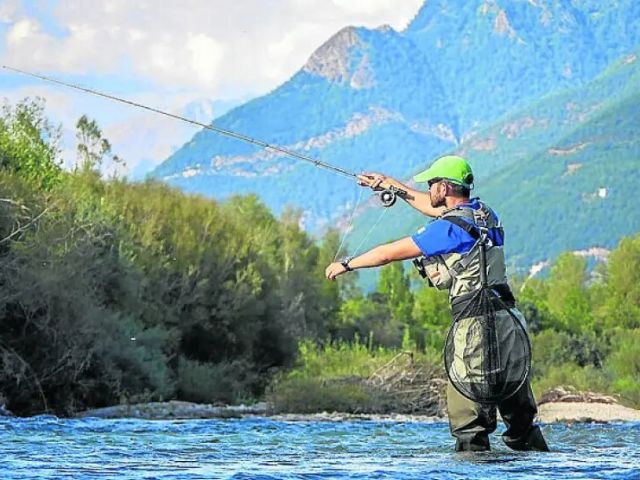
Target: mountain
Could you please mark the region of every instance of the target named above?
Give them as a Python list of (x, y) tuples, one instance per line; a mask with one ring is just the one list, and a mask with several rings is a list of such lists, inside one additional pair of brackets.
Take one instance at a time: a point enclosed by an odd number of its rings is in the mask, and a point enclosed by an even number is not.
[[(194, 126), (180, 122), (174, 122), (151, 112), (142, 112), (134, 111), (136, 113), (110, 125), (105, 131), (120, 156), (126, 160), (135, 159), (135, 164), (129, 165), (130, 169), (128, 173), (129, 178), (136, 180), (143, 179), (145, 175), (157, 165), (159, 160), (163, 159), (180, 148), (194, 133)], [(182, 116), (204, 123), (209, 123), (217, 116), (224, 113), (237, 104), (231, 104), (202, 98), (191, 101), (176, 108), (167, 108), (170, 113)], [(74, 132), (69, 132), (73, 139)]]
[(405, 33), (427, 56), (442, 83), (447, 85), (447, 94), (455, 100), (460, 127), (465, 133), (539, 96), (555, 89), (579, 85), (592, 78), (616, 58), (638, 45), (640, 29), (638, 21), (630, 22), (624, 18), (640, 18), (640, 3), (632, 0), (608, 3), (575, 1), (491, 0), (464, 2), (441, 0), (426, 2), (408, 27)]
[[(526, 273), (532, 265), (547, 263), (563, 251), (572, 250), (600, 255), (617, 244), (621, 236), (636, 234), (640, 229), (640, 219), (630, 202), (635, 194), (635, 177), (640, 169), (640, 70), (640, 51), (621, 58), (590, 83), (546, 96), (538, 101), (509, 114), (469, 138), (453, 151), (472, 160), (477, 180), (474, 193), (490, 204), (499, 214), (506, 230), (506, 252), (512, 273)], [(424, 217), (406, 206), (401, 208), (394, 207), (384, 214), (385, 224), (394, 226), (395, 235), (387, 229), (376, 230), (366, 239), (363, 248), (413, 232), (426, 223)], [(380, 207), (364, 209), (355, 221), (349, 244), (354, 249), (380, 216)]]
[[(405, 179), (438, 155), (453, 151), (468, 153), (475, 166), (477, 163), (482, 195), (504, 204), (500, 188), (508, 189), (522, 181), (522, 192), (515, 196), (536, 206), (538, 199), (517, 196), (543, 187), (541, 182), (551, 180), (546, 174), (549, 163), (570, 157), (548, 152), (575, 148), (569, 144), (581, 128), (615, 128), (617, 115), (631, 115), (634, 99), (626, 98), (625, 103), (615, 104), (616, 87), (625, 89), (631, 80), (624, 74), (624, 64), (634, 69), (635, 61), (625, 64), (640, 44), (640, 3), (634, 0), (617, 0), (608, 4), (591, 0), (428, 0), (403, 33), (384, 26), (377, 29), (345, 27), (316, 50), (307, 63), (289, 80), (265, 96), (250, 101), (215, 119), (214, 124), (270, 143), (285, 147), (357, 173), (369, 169)], [(153, 175), (185, 190), (223, 199), (233, 194), (256, 193), (278, 214), (288, 203), (304, 211), (304, 224), (311, 232), (350, 214), (359, 191), (349, 180), (302, 162), (203, 129), (152, 172)], [(514, 247), (523, 252), (514, 256), (520, 269), (548, 254), (532, 247), (521, 246), (519, 238), (526, 240), (527, 215), (515, 207), (504, 209), (505, 222), (510, 222)], [(579, 147), (576, 153), (593, 156), (589, 163), (599, 166), (600, 181), (612, 185), (620, 183), (615, 169), (603, 166), (611, 159), (605, 147)], [(582, 245), (574, 234), (557, 233), (551, 252), (562, 244), (565, 250)], [(575, 207), (575, 197), (556, 196), (556, 210), (566, 212)], [(408, 221), (386, 214), (395, 220), (390, 231), (407, 234)], [(566, 175), (573, 183), (592, 167), (579, 167), (575, 175)], [(617, 238), (629, 229), (620, 222), (611, 236)], [(582, 102), (600, 95), (598, 104), (584, 107)], [(360, 225), (371, 223), (365, 208)], [(397, 214), (410, 214), (400, 206)], [(596, 122), (594, 115), (606, 115)], [(600, 74), (611, 65), (612, 71)]]
[[(288, 81), (268, 95), (248, 102), (216, 120), (215, 125), (313, 156), (356, 172), (371, 164), (399, 175), (422, 159), (424, 150), (439, 151), (455, 145), (458, 133), (451, 127), (455, 122), (441, 84), (433, 75), (426, 59), (409, 39), (388, 27), (372, 30), (348, 27), (340, 31), (317, 50), (302, 69)], [(289, 202), (310, 212), (312, 228), (321, 224), (347, 203), (352, 195), (352, 184), (309, 165), (273, 153), (262, 151), (257, 147), (204, 130), (199, 133), (153, 172), (153, 176), (162, 178), (189, 191), (205, 193), (221, 198), (240, 192), (257, 192), (276, 212)], [(402, 75), (390, 74), (396, 69), (402, 70)], [(394, 148), (400, 141), (403, 149)], [(309, 195), (311, 190), (320, 195)]]

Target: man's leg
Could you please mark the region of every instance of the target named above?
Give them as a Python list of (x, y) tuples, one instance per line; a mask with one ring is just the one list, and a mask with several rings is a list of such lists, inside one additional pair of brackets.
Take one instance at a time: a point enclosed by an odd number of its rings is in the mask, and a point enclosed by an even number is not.
[(498, 405), (501, 416), (507, 427), (502, 436), (504, 443), (513, 450), (525, 450), (550, 451), (539, 427), (533, 424), (533, 421), (537, 412), (536, 402), (528, 379), (520, 389), (511, 397)]
[(488, 406), (473, 402), (462, 395), (448, 381), (447, 390), (447, 404), (451, 434), (456, 438), (456, 451), (483, 451), (490, 450), (490, 444), (488, 435), (496, 429), (496, 411), (495, 406)]

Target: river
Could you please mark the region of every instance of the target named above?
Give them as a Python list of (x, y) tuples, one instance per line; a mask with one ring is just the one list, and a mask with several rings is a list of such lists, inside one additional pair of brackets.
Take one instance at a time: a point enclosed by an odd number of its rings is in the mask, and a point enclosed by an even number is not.
[(640, 479), (640, 423), (552, 425), (544, 425), (543, 429), (553, 453), (514, 452), (507, 449), (496, 434), (492, 438), (493, 452), (457, 454), (452, 451), (453, 443), (446, 422), (346, 421), (341, 422), (303, 421), (290, 422), (261, 418), (217, 420), (159, 421), (83, 419), (59, 419), (48, 415), (23, 419), (0, 418), (0, 479), (91, 479), (95, 478), (142, 479), (312, 479), (319, 478), (474, 479)]

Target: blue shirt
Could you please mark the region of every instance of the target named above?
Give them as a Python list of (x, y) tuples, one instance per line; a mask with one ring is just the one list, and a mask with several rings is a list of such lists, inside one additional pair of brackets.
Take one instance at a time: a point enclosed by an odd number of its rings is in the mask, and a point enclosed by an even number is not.
[[(436, 219), (419, 230), (411, 237), (423, 254), (427, 257), (451, 253), (458, 253), (462, 254), (468, 252), (472, 248), (475, 243), (475, 239), (466, 231), (462, 228), (444, 219)], [(491, 229), (488, 234), (495, 246), (503, 246), (503, 239), (496, 229)], [(478, 209), (482, 206), (475, 198), (464, 204), (474, 209)], [(473, 225), (473, 222), (464, 217), (460, 217), (465, 221)]]

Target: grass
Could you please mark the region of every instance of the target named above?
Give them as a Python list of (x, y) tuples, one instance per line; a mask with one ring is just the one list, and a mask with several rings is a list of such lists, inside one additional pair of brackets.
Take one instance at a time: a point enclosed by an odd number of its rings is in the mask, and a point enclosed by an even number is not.
[(267, 400), (276, 412), (299, 413), (337, 412), (360, 413), (414, 413), (423, 410), (430, 414), (436, 414), (441, 405), (441, 393), (434, 390), (432, 382), (442, 379), (442, 371), (436, 366), (440, 363), (433, 352), (420, 352), (414, 349), (376, 347), (356, 341), (352, 342), (338, 341), (320, 345), (307, 341), (300, 342), (298, 365), (290, 371), (277, 376), (267, 393)]

